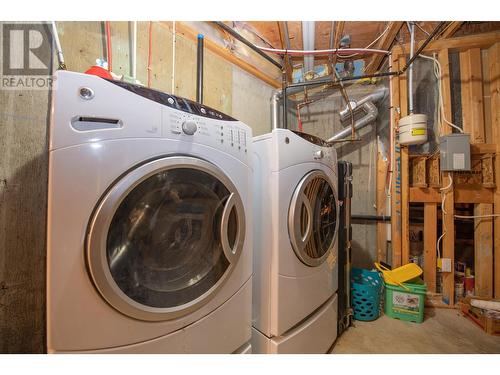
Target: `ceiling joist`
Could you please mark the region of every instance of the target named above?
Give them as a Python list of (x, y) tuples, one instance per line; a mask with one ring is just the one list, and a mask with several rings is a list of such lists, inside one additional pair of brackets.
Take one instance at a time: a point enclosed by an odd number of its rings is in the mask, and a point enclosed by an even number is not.
[[(378, 49), (386, 50), (390, 49), (396, 37), (404, 22), (400, 21), (393, 21), (389, 23), (389, 28), (386, 34), (382, 37), (377, 46)], [(365, 70), (366, 73), (369, 74), (373, 73), (379, 70), (385, 56), (386, 55), (375, 54), (369, 61)]]
[(464, 22), (465, 21), (455, 21), (453, 22), (449, 22), (448, 24), (439, 38), (442, 39), (444, 39), (452, 37), (455, 33), (461, 27)]

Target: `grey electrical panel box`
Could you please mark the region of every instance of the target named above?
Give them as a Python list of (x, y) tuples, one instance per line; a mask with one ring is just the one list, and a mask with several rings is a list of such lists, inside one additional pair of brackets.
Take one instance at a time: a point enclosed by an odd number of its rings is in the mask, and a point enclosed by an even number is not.
[(440, 166), (442, 171), (471, 171), (470, 143), (470, 134), (457, 134), (451, 134), (440, 137)]

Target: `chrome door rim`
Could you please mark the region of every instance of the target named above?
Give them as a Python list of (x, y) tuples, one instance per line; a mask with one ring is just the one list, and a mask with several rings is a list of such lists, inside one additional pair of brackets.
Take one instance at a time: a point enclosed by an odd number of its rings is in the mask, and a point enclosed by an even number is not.
[[(339, 224), (339, 214), (337, 194), (332, 181), (326, 173), (320, 170), (313, 170), (305, 175), (296, 187), (290, 203), (288, 215), (288, 229), (291, 245), (297, 257), (306, 265), (312, 267), (318, 266), (325, 262), (326, 259), (334, 247), (337, 239)], [(297, 232), (296, 228), (300, 228), (300, 223), (301, 217), (300, 212), (305, 189), (314, 178), (321, 178), (329, 184), (335, 199), (336, 209), (336, 221), (334, 235), (331, 246), (328, 249), (320, 258), (313, 258), (306, 254), (304, 250), (306, 242), (302, 241), (300, 233)], [(314, 218), (309, 217), (309, 221)], [(308, 240), (310, 239), (310, 235), (308, 235)], [(310, 208), (311, 203), (308, 202)]]
[[(241, 254), (245, 238), (245, 218), (242, 200), (236, 188), (230, 179), (216, 166), (206, 161), (194, 157), (180, 156), (171, 156), (154, 160), (139, 166), (114, 183), (101, 200), (94, 212), (88, 227), (85, 248), (87, 264), (92, 281), (101, 295), (110, 305), (123, 314), (140, 320), (151, 321), (157, 321), (168, 320), (183, 316), (199, 308), (208, 302), (216, 293), (219, 288), (226, 282), (233, 270)], [(185, 168), (197, 170), (210, 174), (221, 182), (229, 190), (231, 207), (235, 207), (237, 216), (238, 226), (237, 238), (233, 249), (228, 249), (226, 241), (222, 241), (223, 251), (229, 263), (227, 270), (219, 280), (208, 290), (200, 296), (188, 303), (176, 307), (160, 308), (143, 305), (132, 299), (121, 290), (112, 277), (107, 260), (107, 237), (110, 225), (116, 211), (122, 202), (135, 187), (148, 178), (160, 172), (180, 168)]]

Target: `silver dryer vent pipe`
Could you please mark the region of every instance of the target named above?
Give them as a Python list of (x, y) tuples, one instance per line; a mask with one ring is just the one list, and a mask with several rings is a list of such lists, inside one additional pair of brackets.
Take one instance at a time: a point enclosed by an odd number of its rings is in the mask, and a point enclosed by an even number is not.
[[(353, 124), (356, 131), (375, 121), (378, 115), (378, 110), (374, 103), (383, 99), (387, 93), (387, 89), (384, 87), (368, 95), (357, 101), (350, 101), (353, 113), (353, 116), (362, 111), (366, 114)], [(351, 128), (349, 127), (342, 130), (327, 140), (328, 142), (341, 140), (351, 134)], [(341, 122), (343, 122), (350, 118), (351, 114), (347, 104), (344, 109), (339, 112)]]

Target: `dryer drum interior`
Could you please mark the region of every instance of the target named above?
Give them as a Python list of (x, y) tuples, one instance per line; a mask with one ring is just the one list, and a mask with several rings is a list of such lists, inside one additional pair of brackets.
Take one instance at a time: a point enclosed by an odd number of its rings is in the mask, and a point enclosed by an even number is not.
[(321, 171), (317, 170), (311, 172), (304, 177), (298, 185), (295, 191), (290, 205), (288, 225), (291, 243), (296, 254), (302, 262), (309, 266), (317, 266), (324, 262), (335, 242), (338, 226), (338, 221), (337, 198), (329, 178)]
[(142, 320), (161, 320), (183, 315), (205, 303), (230, 274), (241, 252), (245, 234), (243, 204), (235, 187), (219, 168), (205, 161), (190, 157), (168, 157), (142, 165), (128, 174), (112, 187), (101, 202), (90, 225), (87, 247), (88, 264), (92, 278), (98, 290), (111, 305), (123, 313)]

